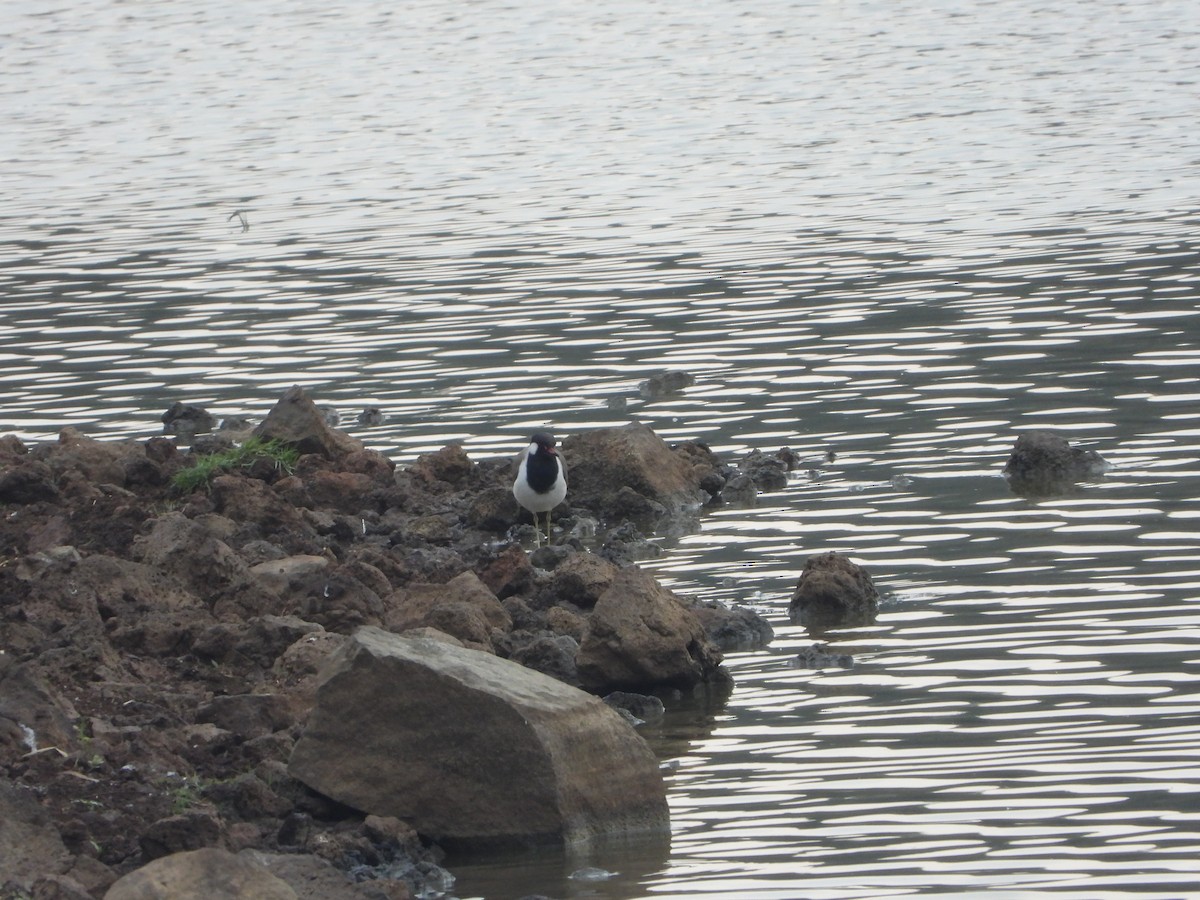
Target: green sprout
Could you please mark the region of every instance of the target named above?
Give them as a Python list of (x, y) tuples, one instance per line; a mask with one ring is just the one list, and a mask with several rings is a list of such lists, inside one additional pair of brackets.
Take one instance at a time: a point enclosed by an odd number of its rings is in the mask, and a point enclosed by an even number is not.
[(277, 439), (264, 440), (253, 436), (234, 448), (202, 456), (191, 466), (178, 472), (172, 479), (171, 486), (177, 493), (188, 494), (202, 487), (207, 489), (212, 479), (218, 474), (241, 468), (247, 468), (261, 458), (270, 459), (278, 469), (291, 473), (300, 455), (298, 450)]

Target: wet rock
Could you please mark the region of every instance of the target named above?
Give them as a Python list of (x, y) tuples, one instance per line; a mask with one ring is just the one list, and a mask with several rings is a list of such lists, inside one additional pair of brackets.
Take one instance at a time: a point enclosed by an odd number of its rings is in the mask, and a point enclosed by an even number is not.
[(164, 426), (164, 433), (178, 435), (189, 439), (197, 434), (211, 432), (217, 424), (216, 418), (203, 408), (198, 406), (186, 404), (176, 401), (162, 415), (161, 420)]
[(672, 593), (660, 585), (648, 572), (632, 567), (620, 571), (610, 586), (598, 600), (587, 621), (576, 662), (582, 684), (591, 691), (636, 690), (657, 686), (690, 687), (716, 675), (722, 658), (719, 650), (709, 641), (697, 616)]
[(638, 384), (638, 390), (641, 397), (647, 400), (656, 400), (680, 392), (695, 383), (695, 377), (686, 371), (676, 370), (668, 370), (656, 374)]
[(363, 449), (362, 442), (342, 432), (330, 428), (321, 412), (302, 388), (293, 385), (278, 401), (261, 424), (254, 429), (254, 436), (267, 440), (277, 440), (294, 447), (302, 453), (313, 453), (329, 458), (338, 458)]
[(383, 414), (383, 410), (375, 406), (369, 406), (358, 414), (357, 422), (365, 428), (375, 428), (383, 424), (385, 420)]
[(432, 627), (455, 637), (469, 647), (494, 653), (493, 630), (506, 631), (512, 627), (511, 618), (497, 598), (473, 572), (467, 571), (443, 584), (415, 584), (396, 592), (387, 599), (386, 627), (391, 631), (399, 633), (413, 628)]
[(601, 429), (570, 436), (562, 445), (569, 465), (570, 499), (572, 506), (580, 505), (605, 518), (617, 518), (621, 508), (629, 506), (629, 491), (660, 505), (670, 513), (695, 506), (703, 499), (693, 467), (688, 460), (673, 452), (650, 427), (641, 423), (633, 423), (621, 427)]
[(878, 593), (868, 572), (843, 555), (833, 551), (808, 558), (789, 603), (789, 615), (793, 620), (818, 630), (839, 627), (854, 627), (874, 623), (878, 610)]
[(752, 506), (756, 503), (759, 490), (754, 480), (749, 474), (742, 472), (736, 472), (728, 478), (720, 495), (723, 501), (730, 504), (742, 506)]
[(1013, 491), (1022, 495), (1036, 497), (1047, 497), (1069, 493), (1078, 483), (1099, 478), (1112, 467), (1095, 451), (1073, 447), (1063, 438), (1051, 432), (1038, 430), (1024, 433), (1019, 437), (1003, 471)]
[(851, 668), (856, 664), (853, 656), (849, 654), (830, 652), (825, 644), (817, 643), (812, 646), (801, 651), (791, 662), (794, 667), (808, 669)]
[(291, 757), (289, 773), (315, 790), (364, 812), (403, 819), (444, 845), (469, 847), (571, 842), (610, 833), (661, 832), (669, 825), (665, 794), (655, 755), (618, 715), (594, 697), (504, 659), (423, 638), (411, 638), (364, 627), (329, 661), (318, 694), (318, 703)]
[(627, 521), (606, 533), (603, 543), (596, 555), (609, 563), (621, 568), (630, 566), (641, 560), (658, 558), (662, 553), (662, 547), (646, 538), (632, 522)]
[(183, 898), (204, 898), (208, 900), (244, 900), (251, 897), (257, 900), (297, 900), (297, 894), (286, 884), (249, 856), (214, 848), (205, 848), (166, 856), (151, 862), (116, 881), (104, 896), (104, 900), (179, 900)]
[(626, 712), (633, 718), (643, 723), (650, 722), (656, 722), (662, 719), (665, 713), (665, 706), (660, 698), (649, 695), (620, 691), (607, 694), (602, 700), (615, 709)]
[(758, 491), (776, 491), (786, 488), (788, 481), (787, 477), (788, 465), (786, 461), (776, 456), (767, 455), (758, 450), (754, 450), (741, 461), (740, 467), (751, 479)]
[(746, 607), (729, 608), (715, 601), (695, 604), (691, 607), (703, 626), (710, 640), (723, 652), (740, 652), (758, 649), (766, 646), (774, 637), (773, 628), (767, 620), (753, 610)]

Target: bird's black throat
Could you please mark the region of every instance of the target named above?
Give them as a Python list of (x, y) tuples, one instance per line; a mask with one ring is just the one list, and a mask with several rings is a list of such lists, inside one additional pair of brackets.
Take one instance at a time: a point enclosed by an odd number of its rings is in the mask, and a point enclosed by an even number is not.
[(552, 488), (557, 478), (559, 469), (558, 459), (552, 454), (540, 450), (528, 456), (526, 467), (527, 473), (526, 478), (530, 487), (537, 493), (546, 493)]

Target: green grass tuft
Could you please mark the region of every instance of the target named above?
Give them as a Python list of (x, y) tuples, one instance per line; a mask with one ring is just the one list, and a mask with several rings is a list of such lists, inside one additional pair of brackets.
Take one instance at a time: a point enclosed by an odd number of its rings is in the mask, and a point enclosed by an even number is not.
[(277, 439), (265, 440), (253, 436), (232, 449), (200, 457), (192, 466), (177, 473), (171, 481), (171, 488), (181, 494), (188, 494), (200, 488), (208, 488), (214, 476), (240, 468), (247, 468), (260, 459), (266, 458), (272, 461), (276, 467), (288, 473), (292, 472), (300, 455), (298, 450)]

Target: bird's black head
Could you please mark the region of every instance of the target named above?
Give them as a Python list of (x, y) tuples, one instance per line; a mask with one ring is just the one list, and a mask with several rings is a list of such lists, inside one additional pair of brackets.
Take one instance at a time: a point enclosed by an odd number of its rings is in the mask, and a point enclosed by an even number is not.
[(538, 431), (531, 435), (531, 443), (535, 444), (540, 450), (554, 453), (555, 439), (550, 433), (543, 431)]

